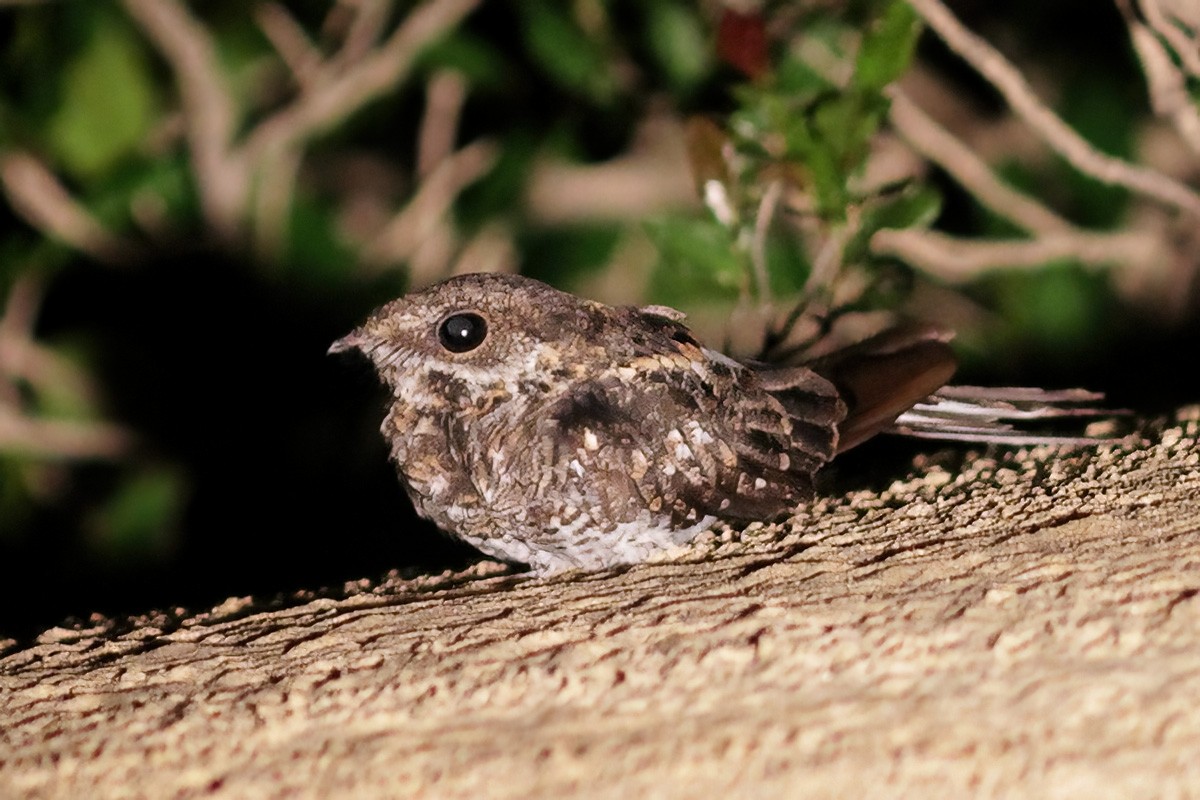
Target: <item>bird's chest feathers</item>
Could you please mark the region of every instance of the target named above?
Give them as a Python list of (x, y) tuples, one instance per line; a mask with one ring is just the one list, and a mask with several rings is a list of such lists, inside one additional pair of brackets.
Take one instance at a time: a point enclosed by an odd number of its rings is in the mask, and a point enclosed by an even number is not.
[(513, 394), (502, 382), (464, 392), (448, 391), (413, 402), (396, 401), (385, 425), (392, 442), (392, 456), (414, 500), (428, 515), (436, 517), (442, 509), (460, 508), (464, 512), (493, 503), (513, 473), (509, 464), (524, 451), (522, 432), (532, 403), (520, 393)]

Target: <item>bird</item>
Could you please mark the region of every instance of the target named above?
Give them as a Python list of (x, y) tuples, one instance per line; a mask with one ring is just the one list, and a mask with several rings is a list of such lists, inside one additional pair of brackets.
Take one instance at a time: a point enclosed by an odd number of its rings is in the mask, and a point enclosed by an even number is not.
[(927, 401), (925, 413), (912, 411), (950, 380), (957, 364), (946, 331), (916, 323), (895, 328), (801, 366), (735, 359), (701, 343), (685, 324), (683, 313), (665, 306), (611, 306), (567, 293), (520, 275), (477, 273), (453, 277), (389, 302), (329, 348), (331, 353), (358, 351), (367, 357), (390, 394), (381, 429), (400, 480), (416, 511), (446, 532), (494, 558), (526, 565), (541, 576), (574, 569), (593, 571), (638, 563), (690, 541), (719, 520), (735, 524), (777, 519), (813, 498), (815, 474), (835, 457), (910, 416), (917, 436), (922, 426), (971, 432), (1003, 425), (952, 415), (949, 425)]

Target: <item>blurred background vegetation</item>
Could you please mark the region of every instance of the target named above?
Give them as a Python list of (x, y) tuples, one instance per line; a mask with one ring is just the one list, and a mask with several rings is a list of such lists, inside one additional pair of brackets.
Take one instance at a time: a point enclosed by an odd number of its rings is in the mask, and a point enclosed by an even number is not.
[(424, 0), (254, 0), (0, 0), (0, 609), (0, 634), (26, 635), (69, 616), (217, 603), (226, 597), (332, 585), (397, 568), (424, 570), (461, 566), (473, 557), (411, 516), (377, 431), (383, 400), (367, 368), (325, 357), (328, 343), (405, 289), (465, 271), (515, 270), (610, 303), (662, 303), (682, 308), (704, 338), (739, 354), (785, 358), (875, 329), (904, 314), (955, 327), (967, 381), (1101, 388), (1116, 402), (1153, 414), (1200, 397), (1195, 358), (1200, 341), (1200, 13), (1192, 0), (1017, 0), (1003, 5), (972, 0), (744, 0)]

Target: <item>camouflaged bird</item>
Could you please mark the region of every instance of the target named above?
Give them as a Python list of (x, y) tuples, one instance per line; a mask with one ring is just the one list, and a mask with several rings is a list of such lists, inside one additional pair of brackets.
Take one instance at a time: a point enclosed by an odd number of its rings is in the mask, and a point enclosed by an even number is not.
[(807, 367), (779, 367), (735, 360), (702, 345), (682, 323), (683, 314), (667, 307), (612, 307), (566, 294), (534, 280), (511, 275), (479, 274), (457, 277), (403, 297), (379, 309), (365, 324), (334, 344), (330, 352), (358, 349), (369, 357), (393, 398), (382, 428), (402, 483), (418, 512), (458, 538), (499, 559), (527, 564), (541, 574), (577, 567), (590, 570), (643, 561), (652, 554), (687, 542), (719, 519), (738, 522), (777, 518), (813, 495), (813, 474), (834, 456), (891, 424), (896, 416), (941, 386), (954, 370), (954, 359), (940, 334), (928, 328), (880, 337)]

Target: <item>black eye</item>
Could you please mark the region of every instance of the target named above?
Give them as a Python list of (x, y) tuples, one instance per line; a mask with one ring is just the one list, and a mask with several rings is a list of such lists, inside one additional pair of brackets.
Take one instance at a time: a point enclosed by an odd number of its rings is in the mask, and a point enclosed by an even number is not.
[(439, 342), (448, 350), (455, 353), (467, 352), (474, 349), (482, 343), (487, 333), (487, 325), (483, 317), (474, 313), (457, 313), (445, 319), (441, 324), (438, 330)]

